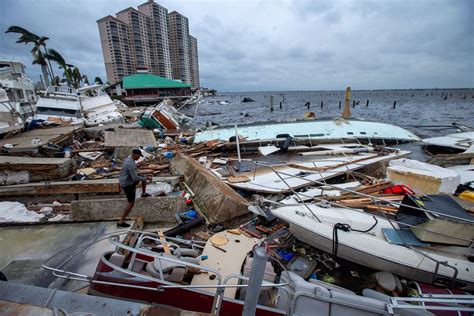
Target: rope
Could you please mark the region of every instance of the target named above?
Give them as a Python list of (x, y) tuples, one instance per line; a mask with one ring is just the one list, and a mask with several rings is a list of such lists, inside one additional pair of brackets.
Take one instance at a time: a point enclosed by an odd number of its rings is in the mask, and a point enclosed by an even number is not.
[(349, 224), (340, 223), (336, 223), (333, 228), (333, 240), (332, 253), (333, 265), (335, 269), (339, 243), (338, 238), (338, 230), (341, 230), (347, 232), (353, 231), (355, 232), (366, 233), (373, 229), (378, 223), (377, 217), (373, 216), (375, 223), (369, 228), (365, 230), (361, 230), (353, 229), (352, 228)]

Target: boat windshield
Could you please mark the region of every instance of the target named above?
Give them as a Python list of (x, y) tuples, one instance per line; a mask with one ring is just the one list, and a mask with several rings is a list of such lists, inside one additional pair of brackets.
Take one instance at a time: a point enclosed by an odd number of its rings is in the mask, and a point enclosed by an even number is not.
[(61, 116), (72, 117), (81, 117), (81, 115), (80, 111), (71, 109), (55, 108), (41, 107), (37, 107), (37, 113), (41, 115)]

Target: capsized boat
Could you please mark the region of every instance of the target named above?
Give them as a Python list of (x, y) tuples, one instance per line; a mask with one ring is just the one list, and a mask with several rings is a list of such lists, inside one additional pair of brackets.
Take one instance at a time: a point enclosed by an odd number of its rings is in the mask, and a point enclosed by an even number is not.
[(0, 136), (10, 133), (18, 133), (23, 129), (24, 125), (19, 113), (16, 110), (14, 106), (10, 102), (6, 92), (4, 89), (0, 89)]
[(423, 139), (422, 141), (427, 149), (432, 153), (436, 153), (440, 152), (445, 153), (451, 152), (452, 153), (458, 153), (469, 152), (474, 153), (474, 131), (465, 131), (467, 132), (455, 133), (439, 137), (427, 138)]
[(165, 99), (161, 102), (155, 106), (147, 108), (140, 116), (140, 125), (147, 128), (163, 130), (180, 130), (182, 126), (191, 121), (191, 118), (181, 113), (171, 104), (170, 100)]
[(460, 285), (470, 289), (474, 289), (474, 252), (472, 246), (460, 246), (426, 243), (419, 240), (408, 230), (402, 230), (400, 225), (396, 221), (366, 213), (361, 210), (334, 207), (327, 204), (298, 204), (298, 205), (278, 207), (272, 210), (273, 215), (289, 223), (291, 232), (300, 240), (310, 245), (327, 252), (332, 253), (337, 249), (337, 256), (350, 261), (378, 270), (390, 271), (401, 276), (418, 281), (429, 283), (443, 280), (449, 282), (456, 281)]
[[(109, 236), (108, 240), (116, 247), (115, 251), (107, 252), (101, 257), (94, 276), (90, 277), (64, 269), (66, 262), (56, 262), (61, 257), (61, 253), (47, 260), (42, 267), (54, 272), (57, 277), (90, 283), (89, 294), (167, 305), (190, 311), (208, 313), (216, 315), (243, 315), (245, 291), (250, 289), (247, 283), (253, 260), (247, 254), (260, 241), (243, 235), (235, 235), (225, 231), (214, 235), (206, 242), (167, 237), (156, 233), (135, 231), (129, 238), (122, 238), (132, 243), (121, 242), (121, 236), (125, 233), (117, 233)], [(440, 306), (418, 306), (404, 303), (403, 300), (423, 302), (424, 298), (394, 298), (369, 290), (364, 290), (363, 295), (358, 295), (346, 289), (321, 281), (308, 282), (294, 272), (283, 270), (279, 276), (275, 274), (271, 263), (267, 261), (255, 315), (321, 315), (325, 316), (348, 315), (386, 315), (394, 312), (400, 315), (433, 315), (426, 310), (439, 308)], [(446, 304), (457, 298), (471, 305), (474, 301), (471, 296), (462, 295), (442, 298)], [(465, 306), (458, 305), (453, 307), (443, 306), (452, 310), (466, 309)], [(78, 254), (84, 251), (84, 247), (80, 247)], [(257, 247), (265, 248), (263, 243)]]
[[(275, 123), (270, 123), (242, 125), (238, 126), (238, 135), (248, 141), (257, 140), (261, 140), (285, 139), (289, 137), (295, 140), (324, 141), (346, 139), (370, 140), (372, 142), (409, 142), (421, 140), (420, 138), (407, 130), (397, 126), (390, 124), (358, 120), (335, 119), (333, 120), (317, 120)], [(194, 142), (197, 143), (212, 140), (218, 140), (227, 141), (236, 135), (236, 130), (234, 126), (231, 127), (220, 127), (204, 130), (196, 133), (194, 137)]]
[(124, 123), (124, 119), (122, 114), (109, 96), (103, 91), (101, 85), (93, 85), (77, 89), (61, 86), (51, 86), (47, 88), (44, 95), (40, 97), (37, 103), (37, 112), (35, 119), (53, 123), (59, 123), (66, 122), (72, 125), (96, 126), (100, 124)]
[[(321, 157), (310, 156), (313, 160), (287, 163), (283, 164), (269, 164), (265, 165), (254, 163), (258, 166), (254, 169), (246, 172), (232, 173), (233, 177), (226, 177), (226, 174), (222, 175), (222, 168), (210, 170), (217, 176), (225, 181), (234, 188), (249, 191), (275, 194), (292, 192), (293, 190), (314, 185), (317, 182), (321, 182), (327, 179), (333, 178), (348, 172), (357, 170), (370, 165), (406, 156), (411, 152), (393, 149), (381, 149), (375, 150), (371, 147), (357, 145), (357, 146), (336, 145), (328, 146), (323, 145), (320, 152), (314, 152), (321, 155)], [(349, 150), (347, 154), (342, 149)], [(331, 148), (325, 151), (325, 147)]]
[(11, 107), (13, 107), (21, 119), (24, 127), (32, 120), (35, 112), (35, 105), (37, 98), (33, 81), (26, 76), (26, 67), (21, 62), (9, 60), (0, 60), (0, 86), (6, 93)]

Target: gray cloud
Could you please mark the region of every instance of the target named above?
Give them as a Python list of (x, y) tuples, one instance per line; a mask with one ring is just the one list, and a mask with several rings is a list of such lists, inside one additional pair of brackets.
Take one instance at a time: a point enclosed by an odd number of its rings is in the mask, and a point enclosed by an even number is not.
[[(176, 10), (189, 17), (191, 33), (198, 38), (201, 84), (224, 91), (341, 89), (349, 84), (355, 89), (446, 87), (474, 87), (474, 32), (473, 28), (474, 2), (467, 0), (372, 1), (368, 0), (345, 1), (284, 0), (272, 1), (164, 0), (157, 2), (171, 10)], [(32, 79), (38, 79), (39, 67), (32, 65), (28, 46), (15, 44), (16, 35), (2, 33), (10, 25), (20, 25), (36, 33), (50, 37), (49, 45), (60, 51), (70, 62), (79, 66), (82, 72), (92, 78), (98, 75), (105, 79), (105, 73), (96, 20), (130, 6), (136, 7), (141, 1), (122, 0), (113, 2), (102, 0), (63, 1), (57, 0), (1, 0), (0, 5), (0, 58), (14, 58), (27, 63)]]

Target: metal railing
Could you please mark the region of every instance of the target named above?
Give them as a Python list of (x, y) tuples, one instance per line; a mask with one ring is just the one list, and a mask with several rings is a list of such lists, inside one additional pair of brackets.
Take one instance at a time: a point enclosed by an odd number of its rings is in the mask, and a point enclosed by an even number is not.
[[(322, 223), (322, 221), (301, 197), (304, 196), (311, 198), (311, 200), (318, 200), (322, 202), (328, 202), (326, 199), (313, 196), (309, 196), (295, 191), (282, 176), (292, 177), (307, 181), (314, 184), (331, 188), (372, 199), (374, 204), (380, 207), (380, 201), (392, 205), (403, 206), (415, 210), (443, 216), (465, 222), (474, 223), (473, 221), (442, 213), (406, 204), (395, 202), (379, 197), (345, 188), (341, 188), (327, 183), (322, 177), (322, 181), (313, 180), (303, 177), (279, 171), (275, 169), (275, 165), (271, 165), (253, 162), (257, 166), (270, 168), (279, 178), (299, 200), (304, 206), (314, 217), (318, 222)], [(451, 278), (451, 287), (455, 286), (458, 274), (458, 270), (455, 266), (450, 264), (446, 261), (441, 261), (426, 253), (410, 245), (406, 241), (400, 233), (398, 228), (393, 224), (396, 223), (408, 227), (414, 227), (416, 226), (404, 223), (388, 218), (385, 212), (381, 211), (382, 216), (374, 215), (388, 221), (401, 240), (404, 246), (435, 262), (435, 269), (433, 272), (432, 283), (436, 280), (439, 273), (439, 267), (442, 265), (453, 270), (453, 274)], [(415, 227), (422, 231), (428, 232), (442, 236), (456, 239), (472, 243), (472, 240), (467, 239), (432, 231), (425, 228)], [(332, 204), (347, 209), (358, 212), (365, 212), (351, 208), (336, 202), (329, 202)], [(286, 207), (291, 205), (285, 204)], [(326, 159), (322, 161), (327, 161)]]

